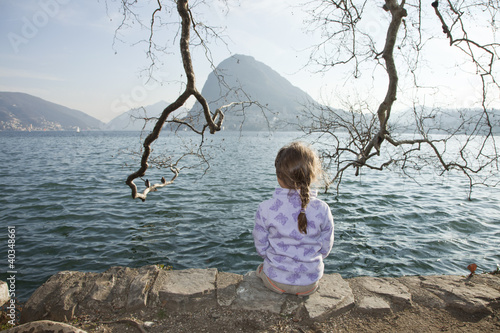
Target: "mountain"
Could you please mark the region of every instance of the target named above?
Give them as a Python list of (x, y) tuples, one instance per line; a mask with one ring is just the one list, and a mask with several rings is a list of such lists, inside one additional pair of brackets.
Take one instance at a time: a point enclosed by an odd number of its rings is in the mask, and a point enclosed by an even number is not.
[(144, 130), (148, 131), (152, 130), (157, 120), (153, 119), (145, 124), (144, 118), (154, 118), (159, 116), (162, 112), (168, 105), (168, 103), (164, 101), (160, 101), (160, 102), (147, 106), (140, 108), (135, 108), (121, 114), (110, 121), (105, 125), (105, 130), (132, 131), (139, 131)]
[[(270, 67), (250, 56), (242, 55), (235, 55), (223, 61), (217, 66), (215, 71), (223, 75), (224, 84), (220, 83), (214, 72), (209, 75), (202, 89), (202, 94), (208, 102), (212, 113), (218, 108), (231, 102), (245, 101), (252, 100), (257, 102), (266, 107), (265, 111), (254, 104), (242, 113), (239, 107), (225, 111), (224, 130), (237, 130), (241, 127), (246, 130), (266, 130), (269, 126), (274, 129), (285, 129), (290, 130), (295, 129), (302, 109), (303, 105), (314, 101), (307, 93), (296, 87)], [(194, 118), (199, 117), (201, 113), (201, 106), (197, 101), (188, 114)], [(228, 88), (241, 88), (245, 94), (232, 91)]]
[[(417, 117), (419, 117), (419, 124), (424, 126), (425, 131), (432, 134), (440, 133), (443, 134), (447, 133), (466, 134), (475, 133), (481, 135), (487, 134), (490, 130), (490, 125), (493, 134), (500, 134), (500, 109), (488, 109), (487, 117), (483, 109), (476, 108), (474, 109), (445, 109), (447, 108), (433, 110), (429, 108), (419, 108), (417, 112)], [(412, 133), (417, 131), (414, 108), (408, 110), (396, 112), (391, 115), (391, 125), (395, 128), (397, 132)]]
[(78, 128), (84, 130), (100, 129), (104, 124), (97, 119), (88, 115), (83, 112), (65, 107), (28, 94), (16, 92), (0, 92), (0, 130), (75, 130)]

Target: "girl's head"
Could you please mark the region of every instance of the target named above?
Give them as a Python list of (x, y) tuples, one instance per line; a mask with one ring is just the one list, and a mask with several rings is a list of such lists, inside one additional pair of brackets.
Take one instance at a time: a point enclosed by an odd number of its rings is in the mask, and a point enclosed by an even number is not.
[(300, 142), (294, 142), (282, 148), (281, 148), (277, 155), (275, 162), (276, 172), (280, 185), (290, 189), (299, 190), (302, 203), (301, 211), (298, 218), (299, 231), (303, 233), (307, 233), (307, 222), (305, 210), (310, 200), (310, 185), (319, 178), (322, 172), (321, 164), (317, 155), (310, 147)]

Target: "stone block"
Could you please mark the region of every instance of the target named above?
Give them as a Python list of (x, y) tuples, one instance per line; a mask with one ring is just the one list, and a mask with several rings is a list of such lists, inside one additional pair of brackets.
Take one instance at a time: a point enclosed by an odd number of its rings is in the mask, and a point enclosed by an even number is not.
[(217, 269), (211, 268), (209, 269), (192, 269), (173, 271), (168, 271), (160, 270), (152, 288), (150, 292), (152, 300), (151, 305), (155, 304), (172, 311), (195, 311), (203, 307), (210, 306), (216, 306), (217, 303), (215, 290), (216, 286)]
[(257, 275), (255, 271), (251, 271), (243, 276), (243, 278), (236, 291), (236, 298), (232, 303), (231, 307), (235, 309), (267, 311), (279, 314), (286, 299), (287, 295), (281, 295), (272, 291), (265, 287), (261, 279)]
[(26, 303), (23, 310), (23, 314), (21, 318), (22, 323), (45, 319), (50, 319), (58, 321), (62, 321), (73, 313), (76, 307), (76, 303), (69, 298), (69, 293), (75, 290), (74, 285), (80, 280), (84, 273), (67, 271), (62, 271), (52, 276), (41, 286), (35, 291)]
[(397, 279), (393, 278), (360, 277), (354, 279), (365, 289), (370, 292), (378, 295), (382, 295), (389, 298), (391, 302), (395, 303), (395, 304), (404, 306), (411, 305), (411, 294), (409, 289), (404, 284), (400, 283)]
[(338, 315), (347, 311), (354, 306), (354, 296), (348, 282), (343, 279), (339, 274), (327, 274), (329, 275), (324, 275), (320, 281), (319, 288), (315, 293), (305, 299), (305, 306), (310, 318), (320, 320), (324, 319), (332, 315)]
[(230, 306), (236, 298), (236, 292), (237, 288), (242, 280), (243, 280), (243, 276), (238, 274), (222, 272), (217, 273), (217, 279), (216, 283), (217, 289), (217, 301), (220, 306)]
[(287, 316), (291, 316), (293, 315), (296, 320), (298, 320), (302, 319), (302, 315), (305, 311), (304, 304), (306, 298), (304, 297), (300, 297), (292, 295), (287, 295), (286, 299), (281, 308), (281, 314)]
[(411, 291), (412, 297), (412, 301), (420, 305), (430, 308), (436, 308), (441, 309), (446, 307), (446, 303), (440, 298), (435, 294), (428, 290), (422, 287), (422, 281), (423, 277), (417, 276), (406, 276), (398, 278), (399, 282), (403, 283)]
[[(113, 267), (103, 273), (61, 272), (53, 276), (35, 291), (23, 308), (22, 323), (40, 320), (69, 321), (75, 316), (98, 314), (130, 313), (139, 309), (195, 312), (208, 307), (227, 306), (232, 309), (266, 311), (293, 317), (298, 320), (305, 317), (318, 321), (343, 313), (354, 307), (356, 302), (357, 310), (368, 315), (374, 315), (387, 313), (402, 305), (410, 305), (415, 302), (423, 306), (434, 308), (455, 308), (470, 313), (491, 313), (491, 309), (500, 306), (500, 277), (482, 274), (467, 278), (459, 276), (423, 276), (392, 278), (361, 277), (345, 280), (338, 274), (323, 275), (318, 291), (310, 296), (301, 298), (293, 295), (278, 294), (266, 288), (254, 270), (243, 276), (231, 273), (218, 273), (216, 269), (192, 269), (176, 271), (161, 270), (156, 266), (145, 266), (140, 268)], [(0, 297), (4, 288), (5, 294), (8, 290), (6, 283), (0, 283)]]
[(500, 292), (500, 274), (475, 274), (469, 279), (471, 283), (483, 284), (488, 286)]
[(364, 297), (360, 299), (356, 306), (359, 311), (364, 312), (370, 315), (384, 314), (391, 312), (391, 305), (382, 298), (374, 296), (370, 296), (368, 297)]
[(130, 286), (131, 282), (135, 279), (138, 274), (137, 269), (133, 269), (128, 267), (116, 266), (112, 267), (105, 272), (100, 274), (109, 274), (114, 276), (115, 283), (111, 287), (107, 301), (108, 306), (115, 310), (125, 309), (127, 307), (128, 299), (128, 293)]
[(102, 273), (96, 280), (94, 286), (89, 295), (90, 299), (100, 302), (104, 302), (104, 301), (108, 300), (112, 290), (116, 282), (116, 276), (111, 273)]
[(126, 308), (129, 310), (134, 310), (146, 308), (148, 300), (149, 291), (154, 283), (159, 272), (159, 269), (155, 266), (146, 266), (138, 269), (138, 273), (132, 280), (128, 289), (127, 301)]
[(427, 276), (422, 278), (422, 287), (427, 289), (436, 295), (444, 301), (447, 307), (455, 308), (470, 313), (481, 313), (479, 312), (491, 313), (490, 307), (498, 307), (500, 304), (500, 292), (497, 290), (487, 285), (474, 282), (474, 279), (469, 279), (459, 276)]

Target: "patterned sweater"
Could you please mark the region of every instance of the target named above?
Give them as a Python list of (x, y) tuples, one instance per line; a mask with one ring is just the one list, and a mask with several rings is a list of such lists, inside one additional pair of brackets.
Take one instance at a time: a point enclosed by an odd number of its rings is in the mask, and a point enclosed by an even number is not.
[(316, 191), (311, 191), (310, 202), (306, 208), (306, 216), (308, 221), (307, 234), (300, 233), (298, 229), (298, 218), (301, 208), (301, 202), (299, 194), (296, 190), (277, 188), (274, 193), (272, 198), (261, 203), (256, 214), (253, 235), (257, 252), (264, 260), (263, 269), (265, 274), (271, 279), (277, 282), (290, 285), (309, 285), (314, 283), (322, 277), (324, 269), (323, 259), (327, 257), (332, 248), (334, 239), (333, 234), (334, 230), (333, 219), (329, 206), (317, 197)]

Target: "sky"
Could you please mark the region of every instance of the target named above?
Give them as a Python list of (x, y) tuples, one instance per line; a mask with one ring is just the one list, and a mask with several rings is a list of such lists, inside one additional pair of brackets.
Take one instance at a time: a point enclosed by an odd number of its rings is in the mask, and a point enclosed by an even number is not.
[[(142, 41), (149, 37), (149, 29), (131, 23), (116, 32), (123, 18), (119, 2), (108, 0), (1, 0), (0, 5), (0, 91), (14, 91), (27, 93), (61, 105), (82, 111), (102, 121), (106, 122), (132, 108), (152, 104), (162, 100), (169, 102), (177, 97), (183, 82), (181, 62), (176, 41), (177, 25), (169, 25), (155, 32), (156, 43), (166, 46), (169, 53), (161, 57), (152, 76), (157, 80), (150, 80), (146, 70), (151, 63), (146, 56), (147, 44)], [(193, 8), (199, 20), (222, 28), (225, 42), (213, 41), (210, 46), (215, 65), (234, 54), (249, 55), (269, 66), (320, 102), (337, 107), (352, 96), (368, 97), (376, 105), (384, 95), (387, 81), (381, 68), (369, 70), (364, 79), (355, 80), (347, 68), (321, 74), (306, 66), (311, 45), (321, 40), (321, 32), (305, 32), (306, 13), (301, 10), (302, 0), (257, 0), (247, 1), (241, 0), (226, 8), (221, 1), (212, 1), (209, 6)], [(429, 56), (437, 59), (428, 62), (438, 64), (420, 73), (443, 92), (447, 103), (451, 101), (459, 107), (469, 107), (479, 95), (477, 79), (467, 76), (473, 69), (458, 68), (443, 61), (455, 56), (443, 38), (428, 40), (432, 52)], [(383, 42), (388, 17), (383, 10), (367, 11), (364, 26), (379, 43)], [(211, 69), (201, 48), (195, 48), (192, 52), (198, 88), (200, 92)], [(136, 10), (144, 22), (149, 23), (152, 7), (157, 1), (145, 1)], [(418, 96), (419, 101), (433, 101), (435, 89)], [(402, 98), (399, 107), (403, 108), (411, 105), (411, 100)], [(404, 91), (409, 82), (401, 81), (399, 90)], [(433, 22), (428, 29), (440, 29), (439, 24)], [(374, 84), (371, 78), (382, 78)]]

